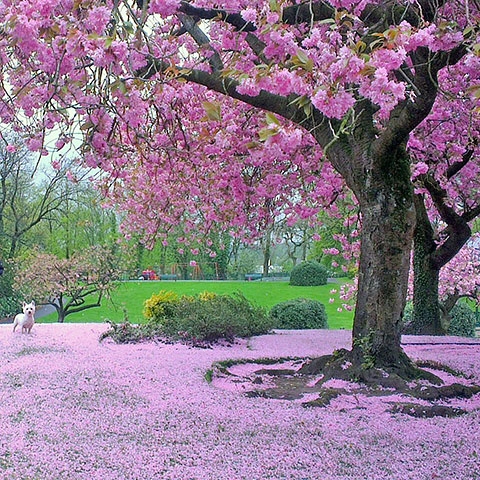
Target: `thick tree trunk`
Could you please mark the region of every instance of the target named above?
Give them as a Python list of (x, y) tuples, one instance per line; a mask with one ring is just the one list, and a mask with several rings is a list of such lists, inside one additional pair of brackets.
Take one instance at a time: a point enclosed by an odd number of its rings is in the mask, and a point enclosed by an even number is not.
[(61, 300), (60, 299), (58, 304), (51, 304), (55, 307), (57, 314), (57, 322), (60, 323), (64, 323), (66, 315), (66, 313)]
[(405, 376), (413, 375), (413, 366), (401, 347), (401, 326), (406, 299), (410, 258), (415, 222), (415, 213), (409, 163), (404, 147), (400, 146), (393, 152), (389, 152), (384, 158), (372, 159), (369, 169), (365, 169), (364, 184), (354, 184), (354, 192), (359, 201), (362, 214), (362, 229), (357, 301), (354, 320), (352, 356), (354, 363), (366, 366), (385, 368)]
[(404, 333), (420, 335), (444, 335), (445, 333), (441, 320), (441, 311), (439, 301), (439, 280), (440, 268), (433, 262), (432, 255), (435, 253), (437, 246), (434, 240), (434, 232), (431, 226), (422, 196), (416, 195), (415, 198), (416, 220), (416, 226), (414, 236), (414, 259), (413, 263), (414, 273), (413, 311), (412, 320)]
[(471, 236), (471, 230), (468, 224), (468, 218), (457, 214), (445, 201), (446, 195), (442, 189), (432, 179), (427, 179), (429, 191), (443, 220), (448, 226), (448, 237), (440, 244), (435, 242), (434, 233), (426, 209), (423, 197), (419, 195), (415, 195), (416, 223), (414, 242), (414, 277), (413, 320), (408, 328), (407, 333), (422, 335), (444, 335), (448, 329), (449, 321), (449, 312), (457, 300), (450, 298), (442, 305), (439, 296), (439, 280), (441, 268), (447, 264), (460, 250)]
[[(399, 207), (395, 205), (395, 200), (381, 195), (377, 203), (363, 209), (362, 226), (362, 241), (359, 271), (359, 286), (353, 332), (353, 346), (359, 355), (367, 356), (375, 366), (384, 367), (402, 366), (406, 358), (401, 347), (401, 324), (406, 297), (411, 246), (413, 232), (414, 218), (412, 205)], [(393, 217), (387, 213), (391, 208), (399, 210)]]

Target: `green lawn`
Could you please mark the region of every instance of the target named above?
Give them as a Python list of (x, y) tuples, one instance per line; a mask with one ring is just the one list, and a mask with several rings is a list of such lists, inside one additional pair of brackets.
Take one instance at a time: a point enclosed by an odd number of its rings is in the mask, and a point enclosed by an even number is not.
[[(120, 321), (124, 319), (124, 309), (126, 309), (129, 320), (135, 323), (140, 323), (144, 321), (142, 314), (143, 304), (153, 293), (157, 293), (161, 290), (170, 290), (182, 294), (192, 295), (205, 291), (209, 291), (221, 294), (229, 294), (240, 291), (252, 302), (268, 309), (277, 303), (299, 297), (309, 298), (321, 301), (325, 306), (328, 316), (328, 321), (330, 329), (351, 329), (353, 320), (353, 312), (344, 311), (338, 313), (337, 309), (342, 305), (337, 294), (330, 294), (331, 289), (337, 289), (341, 284), (341, 278), (338, 284), (330, 283), (324, 286), (306, 287), (292, 286), (285, 282), (267, 282), (257, 281), (251, 282), (237, 281), (133, 281), (121, 283), (113, 293), (111, 300), (104, 300), (102, 307), (90, 309), (67, 317), (66, 322), (74, 323), (91, 322), (101, 322), (107, 320)], [(41, 318), (39, 322), (56, 322), (56, 317), (55, 313)], [(335, 303), (329, 303), (329, 298), (335, 298)]]

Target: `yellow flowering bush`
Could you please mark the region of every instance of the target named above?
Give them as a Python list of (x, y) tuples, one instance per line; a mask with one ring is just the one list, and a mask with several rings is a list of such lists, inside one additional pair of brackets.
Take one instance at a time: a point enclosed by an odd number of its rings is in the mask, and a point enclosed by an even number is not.
[(147, 320), (159, 320), (172, 315), (175, 307), (180, 301), (178, 294), (172, 291), (161, 290), (158, 294), (154, 294), (144, 302), (143, 314)]
[(210, 301), (214, 300), (217, 296), (217, 294), (212, 292), (205, 291), (199, 294), (199, 299), (202, 301)]

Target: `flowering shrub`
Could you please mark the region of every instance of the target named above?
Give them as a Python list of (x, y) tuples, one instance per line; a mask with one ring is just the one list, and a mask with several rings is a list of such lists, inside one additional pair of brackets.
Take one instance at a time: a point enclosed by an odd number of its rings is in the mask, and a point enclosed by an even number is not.
[(239, 293), (232, 296), (228, 295), (216, 295), (205, 292), (197, 297), (183, 297), (176, 308), (173, 321), (162, 326), (162, 333), (171, 338), (181, 338), (197, 342), (212, 342), (222, 339), (231, 341), (236, 337), (247, 337), (267, 333), (273, 325), (264, 308), (255, 306)]
[(176, 292), (163, 290), (157, 294), (153, 294), (150, 298), (145, 301), (143, 313), (146, 319), (150, 321), (158, 321), (173, 314), (175, 306), (178, 304), (180, 299)]
[(200, 301), (210, 301), (214, 300), (217, 296), (217, 294), (213, 292), (203, 291), (205, 292), (200, 293), (198, 297)]
[(279, 303), (273, 306), (270, 311), (270, 315), (276, 328), (283, 329), (323, 329), (328, 328), (327, 317), (324, 305), (319, 301), (301, 298), (297, 298), (289, 301)]
[(309, 261), (307, 262), (303, 262), (292, 269), (290, 280), (290, 285), (301, 286), (307, 286), (324, 285), (327, 283), (328, 275), (327, 269), (322, 265), (315, 261)]

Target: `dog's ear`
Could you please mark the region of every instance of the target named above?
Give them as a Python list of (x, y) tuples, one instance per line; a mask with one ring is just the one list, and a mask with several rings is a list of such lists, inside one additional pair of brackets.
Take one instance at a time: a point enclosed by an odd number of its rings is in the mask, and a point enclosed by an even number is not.
[(25, 303), (27, 302), (23, 302), (22, 306), (23, 308), (26, 307), (27, 304)]
[(32, 300), (31, 304), (34, 306), (35, 306), (35, 302)]

